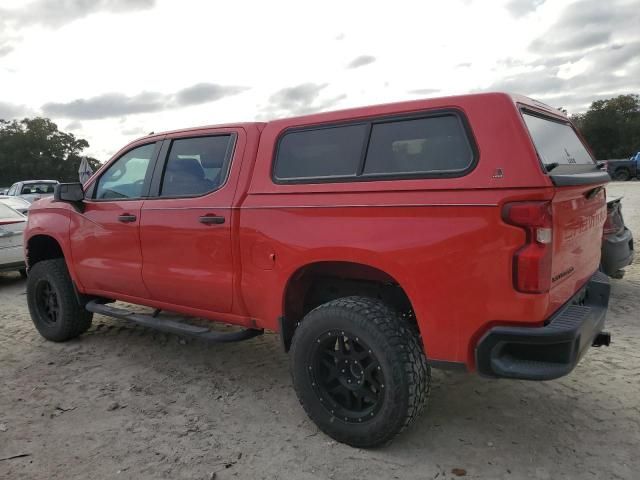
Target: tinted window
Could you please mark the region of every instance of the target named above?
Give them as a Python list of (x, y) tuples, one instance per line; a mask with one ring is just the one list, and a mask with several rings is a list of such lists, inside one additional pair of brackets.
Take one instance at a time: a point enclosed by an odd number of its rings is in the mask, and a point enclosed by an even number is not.
[(382, 123), (373, 125), (363, 174), (396, 174), (462, 171), (468, 168), (473, 160), (473, 154), (464, 129), (458, 117), (453, 115)]
[(227, 177), (233, 142), (231, 135), (202, 137), (174, 140), (170, 149), (163, 177), (160, 195), (165, 196), (201, 195), (216, 190), (223, 185)]
[(529, 114), (524, 113), (523, 116), (532, 138), (539, 156), (543, 164), (548, 165), (556, 163), (560, 165), (567, 164), (592, 164), (593, 160), (585, 147), (573, 129), (569, 124), (553, 121)]
[(39, 183), (32, 183), (24, 184), (21, 190), (20, 194), (42, 194), (53, 193), (56, 183), (54, 182), (41, 182)]
[(356, 125), (344, 126), (286, 133), (279, 143), (274, 176), (278, 179), (295, 179), (355, 176), (359, 165), (368, 125)]
[(145, 179), (148, 172), (155, 149), (155, 144), (148, 144), (134, 149), (126, 153), (112, 164), (101, 176), (97, 185), (95, 198), (100, 199), (108, 199), (137, 198), (142, 196)]

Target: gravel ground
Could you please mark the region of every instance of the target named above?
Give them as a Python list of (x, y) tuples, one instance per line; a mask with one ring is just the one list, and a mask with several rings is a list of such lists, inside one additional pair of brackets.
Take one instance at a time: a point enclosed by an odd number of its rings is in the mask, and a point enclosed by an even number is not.
[[(0, 479), (132, 478), (217, 479), (238, 478), (352, 479), (433, 478), (565, 478), (637, 478), (640, 467), (640, 324), (640, 266), (637, 259), (622, 280), (612, 280), (612, 295), (608, 321), (614, 344), (608, 348), (592, 349), (572, 374), (560, 380), (541, 383), (484, 379), (473, 375), (436, 371), (428, 413), (387, 448), (366, 451), (338, 444), (319, 432), (301, 410), (291, 386), (286, 355), (281, 351), (278, 337), (271, 334), (235, 345), (208, 345), (97, 316), (89, 333), (65, 344), (46, 342), (33, 329), (25, 303), (25, 282), (14, 274), (0, 274)], [(640, 182), (611, 184), (610, 194), (624, 194), (625, 220), (640, 240)]]

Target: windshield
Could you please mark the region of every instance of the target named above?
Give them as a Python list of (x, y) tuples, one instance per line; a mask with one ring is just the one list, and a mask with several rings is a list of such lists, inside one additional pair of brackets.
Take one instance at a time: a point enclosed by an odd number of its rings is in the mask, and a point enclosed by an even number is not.
[(21, 194), (43, 194), (54, 193), (54, 189), (56, 184), (55, 182), (43, 182), (39, 183), (32, 183), (23, 185), (21, 190)]
[(573, 129), (570, 124), (547, 119), (527, 113), (523, 113), (523, 117), (530, 133), (539, 156), (545, 167), (561, 165), (576, 164), (593, 164), (594, 162), (590, 154)]

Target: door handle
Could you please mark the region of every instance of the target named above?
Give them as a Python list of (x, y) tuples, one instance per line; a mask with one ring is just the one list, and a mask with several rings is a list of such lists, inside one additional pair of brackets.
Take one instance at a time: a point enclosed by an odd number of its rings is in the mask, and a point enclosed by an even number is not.
[(225, 223), (225, 217), (213, 215), (207, 215), (199, 217), (199, 222), (201, 223), (210, 225), (211, 224), (221, 224)]
[(137, 217), (134, 215), (128, 214), (124, 214), (117, 217), (120, 222), (126, 223), (130, 223), (136, 221)]

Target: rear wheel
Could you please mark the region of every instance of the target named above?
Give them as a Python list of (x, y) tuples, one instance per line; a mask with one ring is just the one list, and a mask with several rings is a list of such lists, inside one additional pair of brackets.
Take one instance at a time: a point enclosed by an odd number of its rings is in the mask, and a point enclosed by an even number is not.
[(625, 168), (620, 168), (616, 170), (615, 171), (613, 177), (614, 180), (619, 181), (626, 181), (630, 179), (631, 178), (629, 170)]
[(38, 262), (30, 270), (27, 283), (27, 301), (32, 320), (39, 333), (46, 339), (58, 342), (64, 341), (74, 338), (83, 333), (90, 327), (93, 314), (84, 309), (79, 303), (64, 260), (60, 258)]
[(387, 443), (419, 416), (425, 406), (430, 384), (430, 370), (420, 344), (420, 339), (412, 327), (399, 314), (379, 300), (362, 297), (346, 297), (326, 303), (309, 313), (295, 332), (291, 352), (291, 369), (295, 388), (301, 403), (309, 416), (321, 430), (336, 440), (357, 447), (373, 447)]

